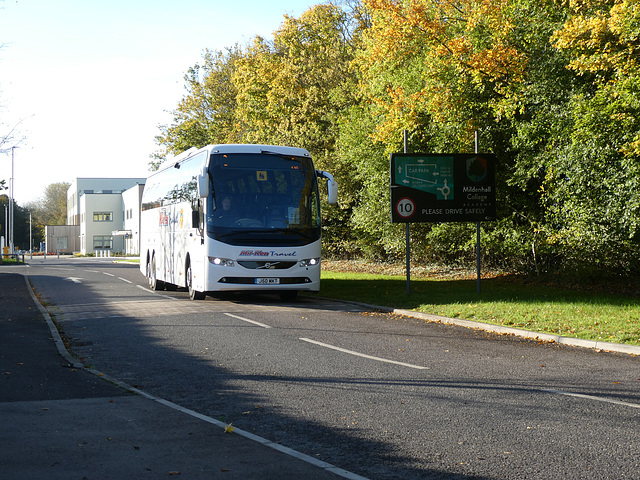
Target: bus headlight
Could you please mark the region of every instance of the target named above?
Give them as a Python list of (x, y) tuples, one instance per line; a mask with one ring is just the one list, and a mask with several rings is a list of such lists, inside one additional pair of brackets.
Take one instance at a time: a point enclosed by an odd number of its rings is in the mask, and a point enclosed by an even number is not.
[(234, 265), (234, 261), (230, 259), (223, 258), (217, 257), (213, 257), (209, 256), (208, 258), (210, 263), (215, 265), (232, 267)]
[(312, 258), (308, 259), (300, 260), (299, 265), (302, 267), (311, 267), (319, 265), (320, 261), (320, 258)]

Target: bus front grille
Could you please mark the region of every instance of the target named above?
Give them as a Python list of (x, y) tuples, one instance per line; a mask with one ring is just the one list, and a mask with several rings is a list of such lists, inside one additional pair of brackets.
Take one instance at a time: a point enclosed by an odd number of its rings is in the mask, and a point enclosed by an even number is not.
[(236, 262), (243, 267), (249, 269), (266, 269), (270, 270), (275, 269), (287, 269), (295, 266), (298, 262), (284, 261), (246, 261), (241, 261)]

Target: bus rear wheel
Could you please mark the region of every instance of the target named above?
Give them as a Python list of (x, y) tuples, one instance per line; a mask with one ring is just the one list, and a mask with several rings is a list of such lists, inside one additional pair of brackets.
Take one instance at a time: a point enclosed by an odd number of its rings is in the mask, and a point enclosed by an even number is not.
[(203, 300), (205, 297), (205, 293), (198, 291), (193, 288), (193, 271), (189, 262), (187, 265), (187, 270), (186, 274), (187, 280), (187, 286), (189, 293), (189, 298), (192, 300)]

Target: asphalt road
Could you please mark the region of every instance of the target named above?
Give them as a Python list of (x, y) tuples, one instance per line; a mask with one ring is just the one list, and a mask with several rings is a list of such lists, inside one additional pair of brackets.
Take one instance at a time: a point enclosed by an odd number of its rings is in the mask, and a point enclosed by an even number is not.
[(72, 353), (85, 364), (150, 393), (372, 479), (605, 479), (640, 478), (640, 359), (627, 355), (606, 353), (490, 334), (477, 330), (424, 322), (413, 318), (367, 311), (352, 305), (303, 296), (297, 301), (283, 304), (277, 296), (229, 296), (192, 302), (186, 292), (149, 292), (137, 265), (117, 264), (104, 259), (55, 259), (33, 259), (26, 272), (37, 294), (58, 325)]

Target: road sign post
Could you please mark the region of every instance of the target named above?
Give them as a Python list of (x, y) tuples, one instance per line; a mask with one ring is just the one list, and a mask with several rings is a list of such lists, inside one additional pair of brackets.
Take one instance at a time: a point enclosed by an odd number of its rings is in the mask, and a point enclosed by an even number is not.
[[(410, 224), (407, 222), (405, 226), (406, 248), (405, 247), (406, 263), (406, 290), (407, 296), (410, 296), (411, 291), (410, 274)], [(398, 202), (397, 207), (403, 213), (399, 214), (405, 218), (410, 218), (415, 212), (415, 205), (412, 200), (407, 198)], [(408, 130), (404, 130), (403, 132), (404, 154), (408, 153)]]

